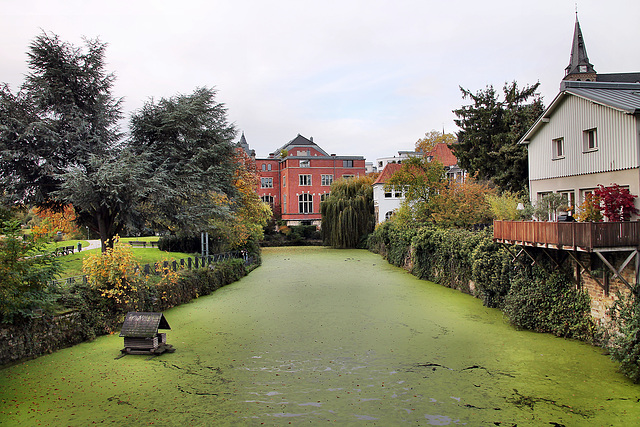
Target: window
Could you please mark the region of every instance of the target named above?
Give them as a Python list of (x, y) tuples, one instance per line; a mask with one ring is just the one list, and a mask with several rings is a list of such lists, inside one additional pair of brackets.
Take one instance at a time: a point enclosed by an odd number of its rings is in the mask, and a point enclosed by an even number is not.
[(580, 192), (580, 203), (584, 203), (585, 202), (588, 195), (591, 194), (593, 198), (593, 196), (595, 191), (595, 188), (591, 188), (587, 189), (581, 189)]
[(272, 165), (270, 164), (267, 165), (267, 170), (270, 171), (272, 170)]
[(564, 142), (564, 138), (558, 138), (552, 140), (553, 152), (553, 159), (561, 159), (565, 157)]
[(393, 215), (393, 211), (390, 211), (385, 214), (385, 220), (389, 220), (392, 216)]
[(392, 193), (390, 192), (385, 192), (385, 193), (384, 197), (386, 198), (390, 198), (392, 197)]
[(332, 184), (333, 180), (333, 175), (321, 175), (321, 185), (324, 186), (329, 186)]
[(575, 193), (572, 189), (568, 191), (561, 191), (557, 192), (560, 193), (563, 201), (561, 206), (559, 207), (564, 211), (566, 207), (566, 211), (569, 212), (573, 213), (575, 209)]
[(326, 193), (322, 194), (320, 198), (321, 202), (325, 201), (329, 198), (330, 194), (331, 193)]
[(287, 194), (283, 195), (283, 200), (282, 213), (286, 213), (287, 211), (287, 197), (286, 195)]
[(307, 193), (303, 193), (298, 196), (299, 202), (299, 213), (307, 214), (308, 213), (313, 213), (313, 200), (312, 195)]
[(262, 195), (261, 198), (262, 202), (269, 204), (272, 208), (274, 204), (274, 197), (270, 195)]
[(286, 187), (286, 177), (284, 174), (282, 177), (282, 186), (285, 187)]
[(299, 167), (304, 168), (309, 168), (310, 166), (310, 161), (308, 160), (300, 160), (299, 163)]
[(262, 171), (266, 171), (266, 164), (262, 164)]
[(263, 178), (265, 177), (261, 178), (261, 188), (273, 188), (273, 178)]
[(346, 168), (353, 168), (353, 160), (343, 160), (343, 167)]
[(311, 155), (310, 150), (305, 150), (307, 151), (297, 151), (297, 156), (309, 156)]
[(354, 175), (342, 175), (342, 178), (345, 179), (354, 178)]
[(597, 135), (597, 131), (594, 127), (594, 129), (585, 130), (583, 133), (583, 152), (597, 151), (598, 147)]
[(306, 174), (304, 175), (299, 175), (299, 185), (302, 186), (310, 186), (312, 181), (311, 179), (311, 175)]

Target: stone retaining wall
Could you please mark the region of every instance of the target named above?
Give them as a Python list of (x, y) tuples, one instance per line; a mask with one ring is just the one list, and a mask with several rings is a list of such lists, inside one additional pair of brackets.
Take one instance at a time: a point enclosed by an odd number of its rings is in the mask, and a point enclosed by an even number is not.
[(73, 312), (58, 316), (33, 318), (18, 325), (10, 325), (0, 324), (0, 366), (14, 363), (24, 359), (29, 359), (80, 343), (87, 339), (79, 313)]

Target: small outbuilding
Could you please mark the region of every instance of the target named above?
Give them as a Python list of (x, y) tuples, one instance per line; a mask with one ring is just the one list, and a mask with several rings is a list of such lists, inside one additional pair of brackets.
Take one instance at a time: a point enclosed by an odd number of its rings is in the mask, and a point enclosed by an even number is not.
[(159, 329), (171, 329), (163, 313), (151, 312), (129, 312), (126, 316), (119, 336), (124, 338), (124, 349), (120, 350), (124, 354), (147, 354), (158, 355), (167, 352), (173, 353), (175, 350), (172, 345), (166, 344), (166, 333), (158, 333)]

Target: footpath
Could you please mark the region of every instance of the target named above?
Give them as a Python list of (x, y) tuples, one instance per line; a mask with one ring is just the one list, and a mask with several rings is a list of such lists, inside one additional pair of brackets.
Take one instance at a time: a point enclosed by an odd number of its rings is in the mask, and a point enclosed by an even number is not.
[(89, 244), (88, 246), (84, 246), (83, 245), (82, 250), (87, 250), (100, 248), (101, 246), (101, 241), (98, 239), (94, 240), (88, 240)]

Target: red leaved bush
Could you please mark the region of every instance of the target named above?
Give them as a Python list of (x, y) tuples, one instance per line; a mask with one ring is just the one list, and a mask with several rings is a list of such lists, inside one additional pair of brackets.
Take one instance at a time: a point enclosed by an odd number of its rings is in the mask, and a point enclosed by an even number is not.
[(609, 187), (605, 187), (600, 184), (594, 192), (603, 204), (603, 213), (607, 220), (612, 222), (627, 221), (630, 219), (631, 215), (637, 215), (638, 211), (634, 204), (634, 200), (637, 196), (631, 194), (627, 188), (620, 187), (617, 183)]

